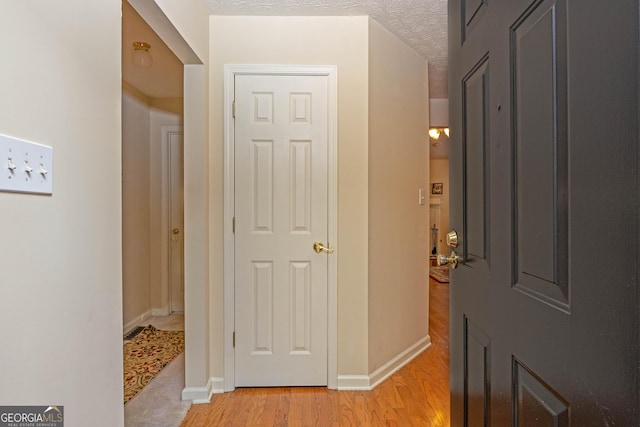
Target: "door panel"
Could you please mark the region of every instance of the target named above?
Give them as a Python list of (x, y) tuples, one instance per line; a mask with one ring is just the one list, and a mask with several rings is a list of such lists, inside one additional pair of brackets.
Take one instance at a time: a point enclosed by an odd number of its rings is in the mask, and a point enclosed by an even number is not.
[(472, 30), (478, 22), (482, 20), (483, 15), (487, 8), (487, 0), (461, 0), (462, 5), (461, 9), (463, 14), (460, 21), (463, 22), (462, 29), (462, 41), (466, 40)]
[(517, 21), (511, 29), (511, 79), (513, 86), (512, 127), (515, 131), (514, 144), (515, 159), (513, 176), (515, 225), (515, 287), (525, 293), (565, 311), (569, 310), (569, 302), (567, 252), (568, 231), (567, 155), (566, 42), (566, 4), (562, 1), (557, 2), (548, 0), (529, 8)]
[(535, 419), (535, 425), (562, 427), (569, 426), (569, 405), (552, 389), (539, 378), (535, 377), (524, 365), (520, 364), (519, 360), (513, 359), (514, 425), (521, 426), (532, 425), (531, 421)]
[(637, 285), (638, 257), (638, 0), (612, 2), (551, 0), (450, 0), (449, 6), (451, 226), (462, 236), (456, 249), (464, 260), (451, 274), (451, 425), (552, 425), (638, 425), (638, 308)]
[(488, 336), (483, 332), (469, 319), (465, 316), (464, 323), (464, 346), (465, 350), (464, 359), (464, 370), (465, 388), (464, 393), (466, 400), (464, 405), (465, 411), (465, 423), (473, 425), (490, 425), (490, 400), (491, 380), (490, 369), (491, 363), (490, 340)]
[(314, 252), (314, 241), (328, 242), (327, 180), (328, 78), (324, 76), (281, 76), (237, 75), (234, 83), (237, 109), (235, 124), (235, 214), (236, 218), (235, 253), (235, 382), (236, 386), (327, 385), (327, 316), (328, 254)]
[(463, 124), (465, 137), (463, 141), (465, 173), (464, 184), (464, 205), (463, 209), (465, 213), (464, 224), (465, 257), (468, 265), (488, 271), (488, 244), (487, 234), (488, 230), (487, 219), (489, 180), (487, 173), (490, 167), (489, 160), (488, 132), (489, 82), (489, 62), (488, 57), (484, 57), (469, 73), (463, 80)]

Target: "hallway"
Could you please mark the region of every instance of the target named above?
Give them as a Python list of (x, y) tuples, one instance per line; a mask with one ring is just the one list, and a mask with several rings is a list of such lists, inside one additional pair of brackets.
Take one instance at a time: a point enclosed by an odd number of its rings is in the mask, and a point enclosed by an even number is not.
[[(126, 427), (145, 427), (149, 426), (160, 427), (176, 427), (184, 417), (191, 405), (190, 401), (181, 401), (181, 392), (184, 387), (184, 353), (181, 353), (171, 362), (129, 402), (124, 406), (124, 419)], [(184, 330), (184, 314), (173, 314), (165, 316), (153, 317), (141, 323), (140, 326), (152, 325), (160, 330), (171, 331)]]
[(371, 426), (449, 426), (449, 285), (429, 279), (430, 293), (429, 321), (432, 346), (372, 391), (337, 391), (324, 388), (280, 388), (238, 389), (234, 392), (213, 395), (209, 404), (192, 406), (181, 427), (224, 426), (350, 426), (358, 427)]

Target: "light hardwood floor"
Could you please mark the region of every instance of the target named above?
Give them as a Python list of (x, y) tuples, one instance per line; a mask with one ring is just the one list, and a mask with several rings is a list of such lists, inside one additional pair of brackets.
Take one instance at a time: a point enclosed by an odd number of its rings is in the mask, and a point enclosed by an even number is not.
[(210, 404), (192, 405), (181, 427), (222, 426), (330, 426), (335, 427), (354, 426), (395, 426), (402, 427), (425, 426), (449, 426), (449, 285), (430, 280), (430, 331), (432, 346), (372, 391), (336, 391), (323, 388), (266, 388), (238, 389), (231, 393), (213, 395)]

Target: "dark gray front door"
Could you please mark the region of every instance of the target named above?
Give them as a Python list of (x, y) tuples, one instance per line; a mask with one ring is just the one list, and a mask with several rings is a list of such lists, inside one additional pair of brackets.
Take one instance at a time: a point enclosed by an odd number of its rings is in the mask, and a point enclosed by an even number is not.
[(451, 226), (460, 236), (456, 251), (463, 261), (451, 274), (451, 412), (453, 426), (532, 426), (638, 426), (638, 52), (638, 1), (506, 0), (449, 0), (451, 144)]

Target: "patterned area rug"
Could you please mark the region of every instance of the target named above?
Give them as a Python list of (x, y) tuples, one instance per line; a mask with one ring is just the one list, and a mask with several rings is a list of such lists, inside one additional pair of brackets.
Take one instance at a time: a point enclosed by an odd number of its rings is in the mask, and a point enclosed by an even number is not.
[(429, 272), (430, 270), (430, 277), (439, 282), (440, 283), (449, 283), (449, 267), (439, 267), (431, 266)]
[(150, 325), (145, 328), (132, 339), (124, 342), (123, 355), (124, 377), (124, 404), (130, 400), (141, 390), (167, 365), (184, 350), (184, 331), (161, 331)]

